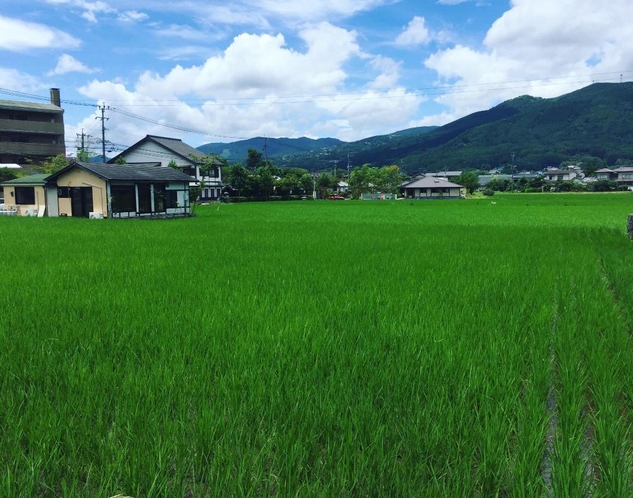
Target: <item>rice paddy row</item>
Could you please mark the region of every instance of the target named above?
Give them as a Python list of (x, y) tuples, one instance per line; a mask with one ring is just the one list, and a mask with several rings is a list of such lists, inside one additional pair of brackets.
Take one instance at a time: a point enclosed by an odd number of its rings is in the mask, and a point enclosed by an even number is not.
[(110, 496), (121, 493), (137, 497), (182, 496), (572, 496), (631, 496), (631, 437), (633, 377), (632, 308), (633, 248), (623, 233), (628, 211), (633, 212), (633, 199), (629, 195), (505, 196), (483, 201), (370, 203), (278, 203), (203, 207), (195, 219), (146, 222), (120, 220), (0, 219), (5, 256), (0, 324), (0, 496)]

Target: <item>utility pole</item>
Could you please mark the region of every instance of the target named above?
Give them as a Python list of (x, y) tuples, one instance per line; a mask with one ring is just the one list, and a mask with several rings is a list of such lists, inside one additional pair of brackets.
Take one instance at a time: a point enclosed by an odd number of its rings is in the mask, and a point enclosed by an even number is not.
[(515, 188), (515, 184), (514, 175), (515, 171), (514, 162), (515, 154), (513, 151), (511, 154), (512, 161), (511, 164), (512, 182), (512, 189), (514, 192)]
[(348, 149), (347, 156), (347, 170), (348, 180), (349, 182), (350, 172), (350, 154)]
[(109, 110), (111, 108), (105, 105), (105, 103), (98, 107), (101, 111), (101, 116), (94, 117), (96, 119), (100, 119), (102, 124), (102, 162), (104, 163), (106, 162), (105, 147), (106, 142), (105, 141), (105, 121), (109, 119), (105, 117), (105, 110)]
[(264, 152), (264, 157), (266, 164), (267, 165), (268, 165), (268, 161), (267, 150), (268, 149), (267, 142), (267, 137), (264, 137), (264, 144), (263, 148)]

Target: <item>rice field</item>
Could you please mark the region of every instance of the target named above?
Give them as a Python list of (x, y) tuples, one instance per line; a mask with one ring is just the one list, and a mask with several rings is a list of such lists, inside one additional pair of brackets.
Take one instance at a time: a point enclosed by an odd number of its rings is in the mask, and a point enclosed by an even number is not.
[(633, 346), (633, 244), (625, 235), (627, 214), (633, 213), (633, 194), (508, 195), (469, 201), (329, 202), (268, 203), (198, 207), (197, 218), (162, 221), (0, 218), (3, 259), (0, 326), (0, 497), (109, 497), (120, 493), (135, 497), (323, 496), (350, 497), (632, 496)]

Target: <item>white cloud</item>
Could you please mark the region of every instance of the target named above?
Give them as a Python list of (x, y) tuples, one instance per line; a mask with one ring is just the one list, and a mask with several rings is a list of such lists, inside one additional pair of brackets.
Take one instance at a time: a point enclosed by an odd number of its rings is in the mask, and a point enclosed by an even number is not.
[(428, 44), (431, 40), (431, 36), (429, 30), (427, 29), (425, 19), (419, 16), (415, 16), (400, 35), (396, 38), (396, 45), (403, 46), (414, 46), (422, 44)]
[(595, 0), (561, 0), (555, 3), (548, 0), (513, 0), (511, 8), (491, 26), (484, 40), (483, 48), (473, 48), (461, 45), (437, 52), (426, 59), (425, 66), (437, 72), (439, 85), (447, 87), (447, 91), (435, 100), (449, 107), (448, 114), (454, 119), (474, 111), (488, 108), (502, 101), (523, 94), (545, 97), (553, 97), (575, 90), (596, 80), (608, 78), (619, 81), (619, 73), (627, 73), (633, 77), (633, 28), (629, 20), (633, 14), (633, 4), (628, 0), (614, 0), (608, 3), (599, 3)]
[[(0, 67), (0, 87), (21, 92), (38, 92), (47, 87), (47, 86), (43, 84), (36, 78), (26, 73), (10, 68)], [(5, 99), (12, 99), (8, 96), (1, 98)]]
[(393, 88), (397, 83), (400, 77), (400, 72), (402, 64), (397, 62), (392, 59), (382, 56), (375, 56), (370, 62), (370, 66), (381, 73), (378, 76), (369, 86), (375, 89), (386, 89)]
[(98, 72), (98, 69), (90, 68), (86, 66), (82, 63), (70, 55), (64, 54), (59, 57), (58, 62), (56, 66), (52, 71), (48, 73), (49, 76), (56, 75), (60, 75), (72, 72), (87, 73), (91, 73)]
[(399, 0), (297, 0), (290, 1), (286, 0), (245, 0), (245, 3), (255, 9), (262, 9), (270, 14), (299, 19), (304, 20), (320, 20), (328, 18), (332, 16), (349, 16), (356, 13), (373, 9), (383, 5), (387, 5), (398, 2)]
[(11, 18), (0, 16), (0, 49), (18, 52), (26, 51), (32, 49), (53, 48), (57, 49), (72, 48), (80, 47), (81, 41), (62, 31), (42, 24), (23, 21)]
[(142, 21), (148, 19), (148, 15), (144, 13), (133, 10), (129, 11), (119, 12), (117, 19), (122, 22), (130, 23), (134, 23)]
[(66, 5), (81, 11), (80, 16), (91, 23), (97, 23), (99, 15), (117, 15), (118, 20), (125, 22), (138, 22), (147, 18), (148, 16), (135, 10), (129, 10), (120, 12), (109, 4), (100, 0), (95, 1), (83, 0), (46, 0), (47, 3), (55, 5)]
[[(400, 64), (385, 57), (374, 57), (369, 66), (377, 74), (370, 88), (353, 95), (346, 93), (347, 74), (345, 68), (352, 59), (365, 57), (357, 43), (358, 34), (326, 23), (304, 25), (299, 34), (305, 44), (305, 50), (301, 51), (287, 47), (284, 36), (241, 34), (220, 54), (208, 58), (203, 64), (186, 67), (178, 65), (164, 75), (146, 71), (131, 85), (119, 82), (95, 80), (79, 89), (82, 94), (92, 99), (102, 99), (109, 105), (141, 114), (148, 118), (180, 126), (208, 131), (224, 139), (262, 135), (271, 136), (323, 136), (324, 130), (345, 139), (360, 138), (377, 129), (393, 131), (395, 124), (411, 118), (417, 110), (422, 98), (396, 86)], [(141, 124), (121, 114), (113, 114), (109, 123), (111, 141), (128, 145), (148, 133), (169, 133), (165, 128), (147, 123)], [(198, 144), (219, 138), (197, 137)], [(92, 116), (77, 126), (89, 126)]]

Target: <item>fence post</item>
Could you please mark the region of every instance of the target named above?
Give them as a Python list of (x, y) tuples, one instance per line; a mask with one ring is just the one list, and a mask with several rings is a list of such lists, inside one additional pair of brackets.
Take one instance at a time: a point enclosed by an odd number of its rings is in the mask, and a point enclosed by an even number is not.
[(627, 231), (629, 238), (633, 240), (633, 214), (630, 214), (628, 217), (627, 227)]

